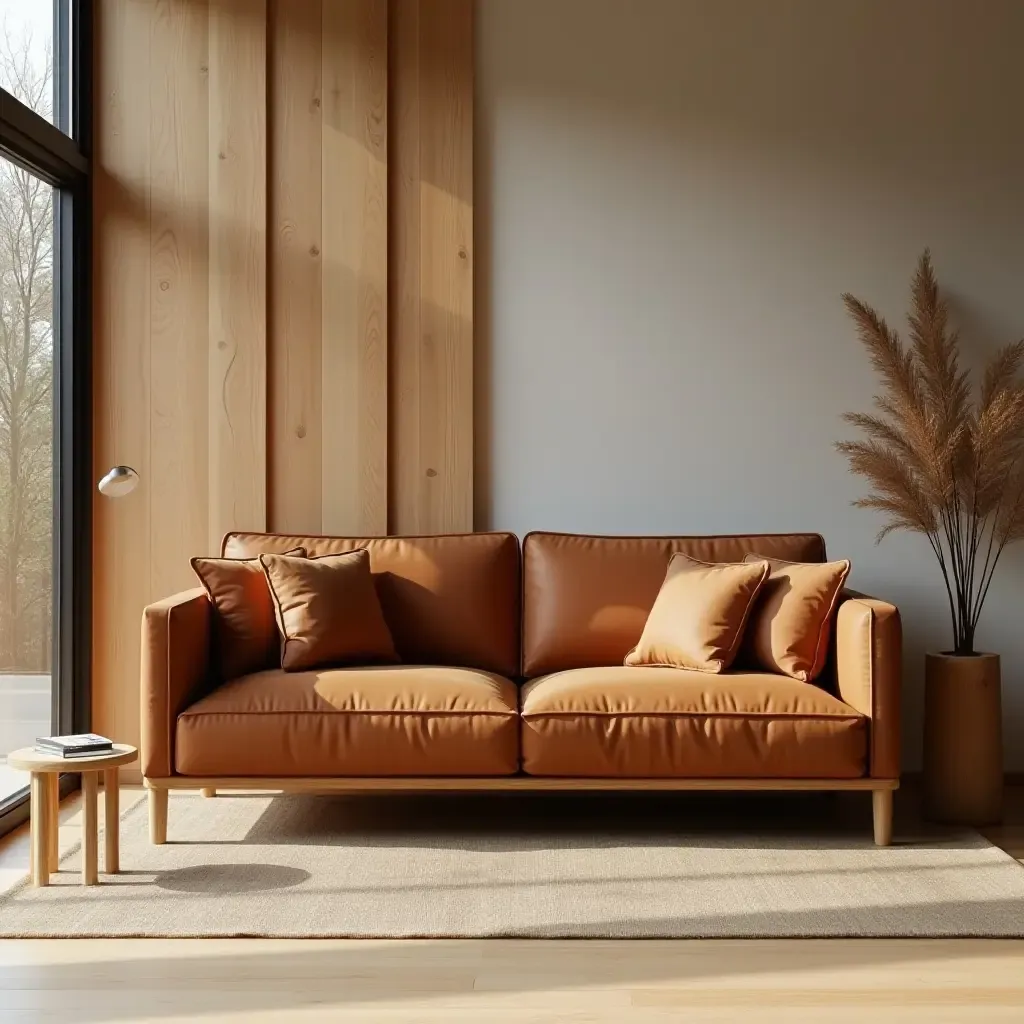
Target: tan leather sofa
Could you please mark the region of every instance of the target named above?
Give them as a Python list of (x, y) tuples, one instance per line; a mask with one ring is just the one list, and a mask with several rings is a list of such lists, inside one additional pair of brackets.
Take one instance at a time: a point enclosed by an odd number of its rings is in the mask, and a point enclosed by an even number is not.
[(291, 672), (274, 669), (222, 681), (211, 674), (212, 610), (204, 590), (193, 590), (150, 605), (143, 614), (142, 751), (153, 842), (166, 841), (168, 789), (266, 789), (313, 792), (393, 790), (561, 789), (861, 789), (873, 792), (876, 843), (890, 842), (892, 795), (899, 778), (900, 618), (893, 605), (846, 591), (837, 613), (828, 668), (814, 685), (759, 671), (738, 670), (719, 675), (660, 668), (624, 668), (623, 657), (636, 644), (675, 550), (708, 561), (739, 561), (749, 552), (798, 561), (824, 561), (824, 541), (814, 534), (663, 538), (607, 537), (531, 533), (521, 545), (513, 534), (497, 533), (411, 538), (338, 538), (232, 533), (224, 539), (223, 555), (242, 558), (304, 546), (311, 556), (368, 547), (379, 598), (402, 660), (401, 665)]

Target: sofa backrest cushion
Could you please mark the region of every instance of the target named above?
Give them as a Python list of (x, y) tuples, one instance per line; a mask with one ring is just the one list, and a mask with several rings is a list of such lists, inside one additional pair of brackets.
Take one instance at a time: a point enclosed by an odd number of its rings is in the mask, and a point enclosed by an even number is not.
[(304, 536), (234, 532), (226, 535), (221, 549), (224, 557), (243, 558), (259, 552), (282, 552), (300, 545), (312, 556), (341, 553), (366, 547), (379, 600), (400, 657), (405, 664), (448, 665), (481, 669), (509, 677), (519, 674), (520, 594), (519, 544), (515, 534), (489, 533), (419, 537), (358, 538)]
[[(819, 534), (799, 534), (698, 537), (604, 537), (537, 532), (528, 534), (523, 543), (523, 674), (526, 678), (576, 668), (621, 665), (628, 652), (637, 644), (666, 573), (669, 560), (676, 551), (706, 562), (741, 562), (748, 553), (799, 562), (819, 562), (825, 559), (825, 542)], [(293, 543), (306, 543), (302, 538), (293, 538)]]

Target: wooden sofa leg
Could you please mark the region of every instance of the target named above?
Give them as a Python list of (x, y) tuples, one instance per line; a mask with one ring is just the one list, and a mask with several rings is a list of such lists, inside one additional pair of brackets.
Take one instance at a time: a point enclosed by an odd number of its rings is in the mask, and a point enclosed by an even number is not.
[(148, 793), (149, 827), (150, 835), (150, 842), (155, 845), (161, 845), (166, 843), (169, 793), (167, 789), (149, 788)]
[(205, 787), (200, 790), (201, 794), (204, 798), (211, 798), (215, 797), (217, 792), (215, 788)]
[(893, 801), (893, 791), (889, 789), (872, 790), (874, 836), (875, 844), (879, 846), (890, 846), (892, 839)]

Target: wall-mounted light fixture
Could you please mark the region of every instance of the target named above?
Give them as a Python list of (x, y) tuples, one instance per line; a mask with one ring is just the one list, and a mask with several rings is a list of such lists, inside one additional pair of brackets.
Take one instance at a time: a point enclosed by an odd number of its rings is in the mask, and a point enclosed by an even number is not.
[(105, 497), (116, 498), (123, 497), (135, 489), (139, 482), (139, 475), (132, 467), (121, 465), (112, 468), (98, 483), (98, 489)]

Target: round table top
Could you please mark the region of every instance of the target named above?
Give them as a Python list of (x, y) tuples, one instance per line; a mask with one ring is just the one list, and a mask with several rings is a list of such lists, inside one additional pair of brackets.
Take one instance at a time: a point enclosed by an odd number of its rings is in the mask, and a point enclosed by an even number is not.
[(29, 772), (68, 772), (97, 771), (131, 763), (137, 759), (138, 751), (134, 746), (114, 743), (112, 752), (84, 757), (64, 758), (49, 754), (43, 754), (30, 747), (19, 749), (7, 755), (6, 761), (9, 767)]

